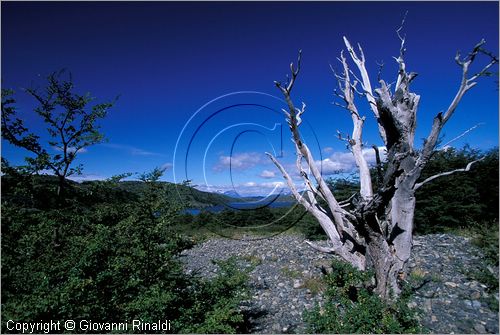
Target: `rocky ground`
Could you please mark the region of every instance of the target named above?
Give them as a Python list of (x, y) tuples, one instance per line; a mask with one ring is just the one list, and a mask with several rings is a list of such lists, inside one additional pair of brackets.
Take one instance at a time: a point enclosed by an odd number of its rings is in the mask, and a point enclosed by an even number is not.
[[(251, 299), (243, 304), (242, 308), (248, 317), (249, 333), (302, 333), (306, 331), (302, 316), (303, 311), (311, 308), (317, 303), (321, 304), (323, 300), (321, 292), (325, 288), (322, 279), (322, 267), (328, 268), (331, 256), (318, 253), (304, 243), (300, 236), (280, 235), (268, 239), (250, 240), (212, 239), (183, 252), (181, 257), (186, 266), (186, 272), (199, 271), (201, 275), (211, 277), (218, 270), (211, 260), (224, 259), (234, 255), (256, 266), (250, 274)], [(416, 237), (413, 253), (408, 269), (413, 278), (419, 279), (420, 286), (410, 304), (422, 310), (421, 323), (432, 333), (498, 333), (498, 313), (491, 309), (491, 305), (498, 305), (498, 292), (487, 292), (486, 286), (471, 278), (468, 273), (482, 264), (481, 252), (469, 243), (467, 238), (452, 235), (436, 234)], [(495, 272), (499, 269), (489, 269)]]

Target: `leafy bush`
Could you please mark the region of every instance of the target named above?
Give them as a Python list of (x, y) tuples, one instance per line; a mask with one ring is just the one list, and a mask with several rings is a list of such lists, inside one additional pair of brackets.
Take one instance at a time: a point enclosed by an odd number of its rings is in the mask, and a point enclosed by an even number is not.
[[(148, 322), (170, 319), (173, 332), (206, 332), (227, 333), (236, 332), (243, 319), (237, 307), (245, 292), (247, 275), (239, 270), (234, 262), (221, 263), (219, 276), (210, 281), (184, 274), (177, 255), (191, 243), (171, 230), (181, 207), (167, 200), (162, 184), (157, 182), (162, 171), (156, 170), (140, 177), (146, 186), (141, 194), (132, 194), (117, 188), (113, 181), (74, 186), (64, 203), (64, 207), (44, 201), (40, 197), (51, 192), (54, 182), (39, 183), (40, 179), (24, 176), (2, 176), (2, 188), (8, 195), (2, 202), (2, 320), (17, 320), (25, 322), (72, 319), (77, 322), (84, 319), (99, 322), (123, 322), (138, 319)], [(2, 321), (2, 331), (7, 331)], [(25, 182), (31, 178), (32, 184)]]
[[(498, 292), (499, 288), (498, 272), (494, 270), (497, 269), (499, 264), (498, 252), (499, 248), (499, 239), (498, 224), (495, 223), (474, 229), (473, 234), (472, 243), (481, 249), (481, 255), (482, 261), (478, 262), (472, 268), (463, 269), (463, 273), (471, 280), (475, 280), (487, 286), (487, 291), (491, 294)], [(498, 311), (498, 302), (492, 294), (490, 298), (483, 299), (492, 310)]]
[(308, 330), (312, 333), (420, 333), (424, 330), (418, 324), (415, 311), (407, 306), (409, 298), (409, 291), (405, 290), (399, 300), (390, 304), (384, 302), (365, 286), (371, 278), (371, 273), (358, 271), (349, 264), (335, 260), (332, 264), (332, 272), (325, 276), (327, 288), (326, 293), (326, 301), (323, 307), (317, 306), (305, 314), (305, 319), (308, 324)]
[(236, 258), (232, 257), (226, 261), (219, 261), (215, 262), (220, 268), (218, 275), (213, 279), (209, 281), (197, 279), (195, 287), (189, 298), (194, 303), (187, 308), (181, 310), (181, 315), (178, 322), (181, 326), (181, 332), (192, 333), (234, 333), (242, 328), (244, 320), (242, 315), (238, 310), (240, 301), (248, 297), (248, 291), (246, 287), (246, 283), (248, 279), (248, 272), (252, 269), (247, 267), (246, 271), (242, 271), (238, 265)]
[(473, 232), (473, 236), (472, 243), (481, 249), (485, 258), (486, 263), (491, 265), (498, 266), (499, 264), (499, 259), (498, 255), (499, 247), (499, 240), (498, 221), (496, 220), (491, 223), (483, 226), (478, 226)]

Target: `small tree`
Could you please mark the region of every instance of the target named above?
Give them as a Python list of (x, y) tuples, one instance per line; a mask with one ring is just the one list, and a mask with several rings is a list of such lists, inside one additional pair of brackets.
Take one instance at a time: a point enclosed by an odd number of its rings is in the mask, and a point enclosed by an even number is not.
[(1, 122), (2, 136), (13, 145), (27, 150), (32, 153), (35, 157), (26, 157), (29, 169), (36, 172), (45, 169), (51, 170), (59, 179), (57, 195), (61, 195), (68, 176), (81, 174), (82, 165), (72, 166), (79, 152), (90, 146), (102, 142), (104, 138), (99, 129), (98, 120), (105, 117), (109, 108), (113, 106), (113, 102), (101, 103), (88, 107), (93, 100), (89, 93), (82, 95), (73, 92), (74, 86), (71, 76), (67, 79), (62, 79), (62, 71), (48, 76), (48, 83), (43, 91), (31, 88), (24, 91), (37, 100), (38, 106), (34, 109), (35, 113), (41, 117), (47, 126), (47, 131), (49, 136), (48, 145), (44, 145), (40, 136), (32, 132), (25, 126), (24, 121), (17, 116), (12, 90), (2, 89), (1, 109), (2, 113)]
[[(379, 79), (380, 88), (373, 90), (365, 64), (365, 56), (361, 47), (356, 51), (345, 36), (344, 41), (348, 54), (360, 73), (356, 75), (351, 69), (343, 51), (340, 55), (342, 74), (335, 74), (339, 87), (336, 95), (346, 103), (341, 106), (348, 111), (353, 121), (353, 135), (339, 137), (347, 142), (358, 168), (360, 187), (359, 195), (344, 202), (337, 201), (324, 178), (300, 132), (301, 118), (305, 111), (305, 104), (300, 108), (296, 108), (290, 93), (300, 70), (300, 52), (297, 67), (290, 65), (291, 75), (286, 85), (274, 82), (283, 95), (288, 106), (288, 111), (284, 111), (296, 150), (297, 158), (296, 164), (305, 185), (305, 193), (299, 193), (290, 175), (283, 166), (272, 154), (267, 154), (281, 172), (296, 200), (314, 216), (328, 236), (331, 245), (327, 247), (319, 246), (307, 241), (309, 245), (322, 252), (333, 253), (360, 270), (374, 269), (376, 284), (374, 291), (385, 300), (390, 300), (401, 293), (398, 278), (404, 277), (405, 267), (411, 252), (416, 190), (431, 180), (459, 171), (468, 171), (476, 161), (471, 162), (464, 168), (438, 174), (419, 181), (421, 173), (435, 150), (441, 130), (454, 113), (464, 94), (477, 84), (476, 79), (488, 74), (488, 70), (498, 62), (497, 58), (483, 49), (484, 39), (463, 59), (458, 52), (455, 59), (462, 71), (462, 79), (456, 95), (446, 112), (435, 115), (431, 131), (420, 149), (415, 148), (414, 141), (416, 125), (416, 113), (421, 97), (410, 91), (410, 85), (417, 75), (413, 72), (408, 73), (404, 59), (405, 50), (405, 39), (399, 35), (400, 28), (397, 32), (401, 42), (399, 55), (396, 59), (399, 69), (394, 87)], [(368, 164), (362, 152), (363, 148), (362, 133), (365, 118), (359, 111), (355, 103), (355, 93), (365, 97), (377, 122), (380, 136), (387, 150), (387, 161), (384, 169), (378, 167), (378, 183), (373, 183)], [(485, 55), (491, 59), (477, 74), (469, 75), (470, 67), (478, 55)]]

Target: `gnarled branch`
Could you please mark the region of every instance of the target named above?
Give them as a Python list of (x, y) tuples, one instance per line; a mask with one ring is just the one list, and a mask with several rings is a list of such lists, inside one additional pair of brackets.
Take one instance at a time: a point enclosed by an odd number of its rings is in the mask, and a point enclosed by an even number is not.
[(363, 51), (360, 45), (358, 43), (358, 48), (360, 53), (359, 57), (346, 37), (344, 35), (343, 39), (347, 49), (352, 59), (356, 65), (361, 75), (361, 85), (368, 103), (378, 122), (378, 127), (380, 135), (386, 144), (386, 133), (384, 128), (381, 123), (380, 119), (380, 115), (372, 89), (370, 80), (365, 64), (365, 59)]
[(362, 146), (362, 131), (365, 118), (361, 117), (354, 102), (354, 92), (353, 85), (350, 78), (350, 71), (347, 62), (347, 60), (341, 51), (340, 61), (343, 67), (343, 82), (339, 80), (339, 87), (342, 93), (341, 97), (342, 97), (346, 104), (346, 109), (350, 112), (353, 124), (352, 138), (348, 142), (352, 153), (355, 159), (356, 164), (359, 170), (360, 180), (360, 191), (361, 197), (365, 200), (370, 200), (373, 196), (372, 184), (369, 167), (367, 162), (363, 155)]
[(421, 182), (414, 185), (413, 189), (416, 190), (423, 186), (423, 185), (436, 179), (437, 178), (453, 174), (459, 172), (466, 172), (470, 171), (471, 167), (476, 163), (483, 160), (486, 157), (482, 157), (482, 158), (469, 162), (465, 168), (457, 169), (445, 172), (440, 173), (427, 178)]
[(450, 144), (466, 135), (467, 134), (480, 126), (484, 124), (484, 123), (481, 122), (468, 129), (459, 135), (450, 140), (441, 146), (439, 147), (441, 148), (445, 148)]
[[(460, 85), (454, 98), (445, 113), (438, 113), (434, 119), (430, 133), (424, 142), (424, 147), (418, 159), (418, 165), (421, 167), (426, 164), (435, 148), (437, 143), (440, 132), (446, 123), (451, 117), (455, 111), (466, 92), (468, 91), (477, 84), (476, 80), (480, 77), (486, 75), (489, 68), (498, 63), (498, 58), (487, 52), (482, 49), (482, 46), (486, 43), (484, 39), (481, 40), (465, 58), (461, 59), (459, 51), (455, 58), (456, 63), (462, 68), (462, 77)], [(489, 63), (485, 66), (476, 74), (469, 78), (469, 70), (479, 52), (491, 58)]]

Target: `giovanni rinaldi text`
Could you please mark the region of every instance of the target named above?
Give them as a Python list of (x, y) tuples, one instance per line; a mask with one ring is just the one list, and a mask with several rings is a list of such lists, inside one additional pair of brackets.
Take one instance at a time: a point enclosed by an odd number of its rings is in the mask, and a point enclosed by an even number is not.
[(25, 334), (43, 333), (47, 334), (49, 333), (69, 331), (79, 332), (96, 331), (100, 332), (109, 331), (127, 332), (130, 331), (142, 331), (146, 332), (151, 331), (158, 331), (167, 332), (171, 330), (171, 324), (170, 320), (159, 320), (152, 322), (148, 322), (141, 320), (134, 320), (122, 322), (98, 322), (90, 320), (80, 320), (76, 321), (72, 320), (60, 321), (44, 321), (40, 320), (39, 322), (22, 322), (11, 320), (6, 321), (6, 328), (10, 331), (14, 331)]

